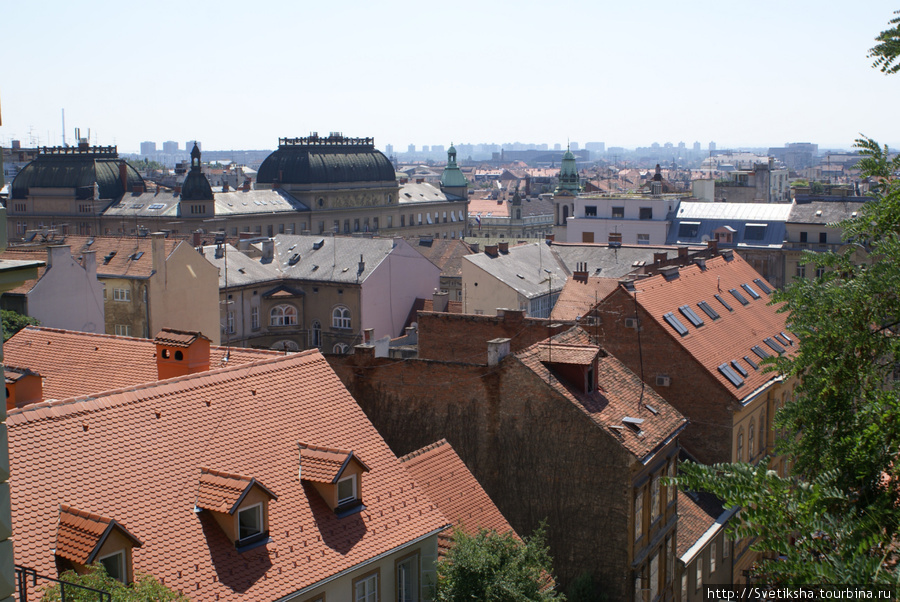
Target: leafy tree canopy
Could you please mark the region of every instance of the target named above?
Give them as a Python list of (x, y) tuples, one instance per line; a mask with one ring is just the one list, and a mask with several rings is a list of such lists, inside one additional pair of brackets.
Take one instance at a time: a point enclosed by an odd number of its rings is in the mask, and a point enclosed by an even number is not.
[[(137, 574), (135, 582), (127, 586), (109, 576), (103, 566), (98, 563), (91, 566), (86, 574), (80, 575), (72, 571), (67, 571), (61, 575), (60, 580), (111, 593), (112, 602), (126, 602), (167, 601), (188, 602), (189, 598), (160, 584), (155, 578), (149, 575)], [(89, 591), (66, 587), (64, 599), (68, 602), (96, 602), (98, 598), (97, 594)], [(59, 584), (45, 590), (41, 598), (42, 602), (55, 602), (63, 600)]]
[[(894, 26), (883, 31), (875, 38), (877, 44), (869, 50), (868, 57), (875, 59), (872, 66), (880, 70), (887, 75), (894, 74), (900, 72), (900, 62), (897, 61), (900, 56), (900, 17), (896, 17), (888, 22)], [(900, 14), (900, 11), (895, 11), (895, 14)]]
[(4, 342), (10, 338), (21, 329), (28, 325), (39, 325), (39, 321), (32, 317), (20, 314), (11, 310), (0, 310), (0, 320), (2, 320), (3, 338)]
[(565, 597), (548, 587), (551, 571), (551, 559), (545, 543), (545, 528), (543, 525), (529, 538), (521, 542), (510, 533), (502, 534), (482, 530), (476, 535), (469, 535), (458, 529), (454, 530), (453, 538), (454, 544), (447, 556), (439, 561), (437, 590), (435, 599), (439, 602), (453, 602), (475, 600), (486, 602), (539, 601), (556, 600), (564, 601)]

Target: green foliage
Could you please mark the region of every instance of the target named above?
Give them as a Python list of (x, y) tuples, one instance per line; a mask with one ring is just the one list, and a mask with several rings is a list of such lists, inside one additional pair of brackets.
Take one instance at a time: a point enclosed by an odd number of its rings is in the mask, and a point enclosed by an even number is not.
[(39, 321), (34, 318), (20, 314), (11, 310), (0, 310), (0, 320), (2, 320), (3, 338), (4, 343), (16, 333), (27, 325), (40, 325)]
[(545, 543), (545, 528), (543, 524), (531, 537), (521, 542), (510, 533), (502, 534), (481, 530), (477, 535), (471, 536), (458, 529), (454, 529), (454, 544), (447, 556), (438, 562), (438, 579), (435, 599), (439, 602), (452, 602), (474, 600), (494, 602), (565, 600), (564, 596), (557, 594), (552, 588), (546, 587), (551, 573), (551, 559)]
[[(880, 70), (887, 75), (895, 74), (900, 72), (900, 62), (897, 61), (900, 56), (900, 17), (895, 17), (888, 22), (894, 26), (889, 29), (883, 31), (874, 39), (879, 43), (869, 50), (868, 58), (874, 58), (873, 67)], [(893, 14), (900, 14), (899, 10)]]
[[(111, 593), (113, 602), (177, 601), (182, 602), (189, 601), (189, 598), (162, 585), (153, 576), (142, 574), (138, 574), (134, 583), (127, 586), (109, 576), (103, 566), (97, 563), (89, 567), (88, 573), (80, 575), (72, 571), (67, 571), (60, 576), (60, 580)], [(97, 594), (93, 592), (66, 587), (65, 592), (65, 601), (70, 602), (96, 602), (98, 598)], [(41, 598), (41, 602), (56, 602), (62, 600), (59, 584), (45, 590)]]
[(139, 172), (156, 171), (166, 171), (167, 169), (165, 165), (156, 161), (145, 158), (143, 161), (129, 162), (130, 165)]

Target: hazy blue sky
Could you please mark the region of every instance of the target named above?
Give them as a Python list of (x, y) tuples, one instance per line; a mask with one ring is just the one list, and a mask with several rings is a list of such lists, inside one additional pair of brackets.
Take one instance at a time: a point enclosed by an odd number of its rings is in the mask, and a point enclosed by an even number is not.
[(350, 136), (373, 136), (378, 147), (459, 143), (602, 141), (609, 146), (645, 146), (655, 142), (716, 142), (719, 147), (765, 146), (804, 141), (848, 149), (860, 132), (894, 146), (900, 142), (900, 76), (888, 77), (871, 68), (866, 53), (900, 4), (883, 0), (636, 1), (404, 2), (321, 1), (109, 2), (0, 0), (3, 52), (0, 68), (1, 142), (61, 144), (61, 109), (65, 108), (67, 141), (72, 142), (74, 127), (91, 128), (93, 143), (118, 145), (120, 152), (138, 151), (140, 141), (201, 140), (205, 149), (275, 148), (279, 137), (338, 131)]

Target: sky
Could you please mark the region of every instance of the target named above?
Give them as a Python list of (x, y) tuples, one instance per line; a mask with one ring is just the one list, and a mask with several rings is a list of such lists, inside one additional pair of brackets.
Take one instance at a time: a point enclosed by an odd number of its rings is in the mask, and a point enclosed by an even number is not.
[(900, 143), (900, 75), (887, 76), (872, 68), (867, 53), (900, 4), (881, 0), (793, 0), (741, 2), (684, 0), (514, 2), (461, 0), (438, 2), (288, 1), (148, 2), (42, 1), (0, 0), (4, 54), (0, 62), (0, 144), (21, 139), (23, 146), (62, 144), (62, 112), (64, 108), (67, 143), (74, 143), (74, 127), (91, 132), (91, 143), (117, 146), (120, 153), (137, 152), (142, 141), (201, 141), (204, 149), (274, 149), (280, 138), (336, 131), (352, 137), (374, 137), (377, 147), (461, 143), (598, 143), (629, 148), (657, 143), (716, 143), (719, 149), (778, 146), (791, 142), (814, 142), (822, 148), (850, 148), (860, 133), (895, 147)]

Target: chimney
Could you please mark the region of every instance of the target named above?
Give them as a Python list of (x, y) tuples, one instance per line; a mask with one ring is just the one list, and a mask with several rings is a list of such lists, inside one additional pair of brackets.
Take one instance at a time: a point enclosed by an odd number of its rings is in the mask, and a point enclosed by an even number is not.
[(506, 241), (502, 242), (498, 242), (498, 248), (500, 253), (507, 254), (509, 251), (509, 243)]
[(705, 257), (695, 256), (693, 259), (694, 263), (699, 266), (701, 270), (705, 270), (706, 268), (706, 259)]
[(488, 366), (494, 366), (498, 365), (500, 361), (510, 353), (510, 338), (496, 338), (487, 342), (488, 346)]
[(688, 258), (689, 251), (687, 247), (678, 247), (678, 259), (680, 260), (684, 260)]
[(151, 233), (152, 270), (158, 275), (162, 283), (167, 283), (166, 264), (165, 233), (161, 232)]
[(659, 264), (667, 260), (667, 252), (654, 252), (653, 256), (653, 260), (654, 264)]
[(375, 346), (370, 344), (359, 344), (354, 346), (353, 359), (354, 364), (368, 363), (375, 359)]
[(447, 312), (449, 303), (449, 292), (444, 291), (440, 291), (435, 289), (433, 296), (433, 312)]
[(197, 247), (201, 246), (202, 238), (202, 233), (198, 230), (192, 232), (192, 246)]
[(659, 273), (663, 275), (666, 280), (669, 281), (673, 280), (679, 276), (679, 266), (667, 266), (659, 269)]
[(621, 279), (618, 281), (620, 285), (624, 287), (627, 291), (631, 292), (635, 292), (634, 279), (627, 278), (625, 279)]
[(271, 263), (274, 258), (274, 240), (270, 238), (263, 241), (262, 246), (262, 250), (261, 263)]
[(405, 328), (404, 336), (409, 337), (410, 337), (416, 334), (416, 327), (412, 326), (409, 326)]
[(373, 344), (374, 338), (374, 328), (365, 328), (364, 331), (364, 344)]
[(141, 194), (145, 191), (144, 186), (142, 183), (135, 183), (132, 188), (132, 192), (135, 194)]
[(498, 245), (485, 245), (485, 254), (490, 257), (498, 257)]
[(180, 195), (182, 191), (182, 185), (179, 181), (179, 183), (176, 183), (173, 192), (176, 196)]
[(121, 181), (123, 192), (128, 192), (128, 178), (127, 163), (123, 160), (119, 162), (119, 176)]
[(41, 375), (28, 369), (22, 369), (9, 366), (3, 366), (6, 373), (6, 411), (29, 404), (41, 402), (43, 399)]
[(545, 235), (545, 241), (548, 243), (554, 242), (555, 240), (555, 235), (553, 234), (547, 234), (549, 235)]
[(222, 191), (225, 192), (229, 192), (229, 184), (226, 182), (223, 183)]
[(209, 371), (210, 367), (210, 340), (198, 331), (186, 331), (164, 328), (155, 336), (158, 379), (160, 380)]
[(97, 264), (96, 263), (96, 251), (91, 250), (82, 252), (82, 265), (85, 270), (89, 282), (93, 282), (96, 281)]
[(473, 253), (478, 253), (480, 248), (480, 247), (479, 243), (467, 243)]
[(713, 255), (717, 254), (718, 250), (718, 240), (714, 239), (707, 240), (707, 248), (712, 256)]
[(48, 247), (47, 252), (48, 252), (47, 265), (47, 269), (52, 268), (55, 263), (61, 266), (66, 260), (71, 258), (70, 246), (66, 245), (57, 245)]
[(576, 269), (573, 273), (573, 279), (578, 282), (586, 283), (588, 279), (587, 262), (578, 262), (576, 265)]
[(248, 178), (244, 180), (242, 188), (241, 187), (242, 191), (246, 192), (251, 190), (251, 180)]
[(365, 264), (363, 254), (360, 254), (360, 260), (358, 264), (358, 276), (362, 274), (365, 270)]
[(727, 261), (731, 261), (733, 258), (733, 250), (731, 249), (726, 249), (721, 252), (721, 256)]
[(499, 310), (498, 308), (498, 315), (502, 315), (504, 323), (519, 323), (524, 322), (525, 316), (525, 310), (519, 309), (507, 309)]

